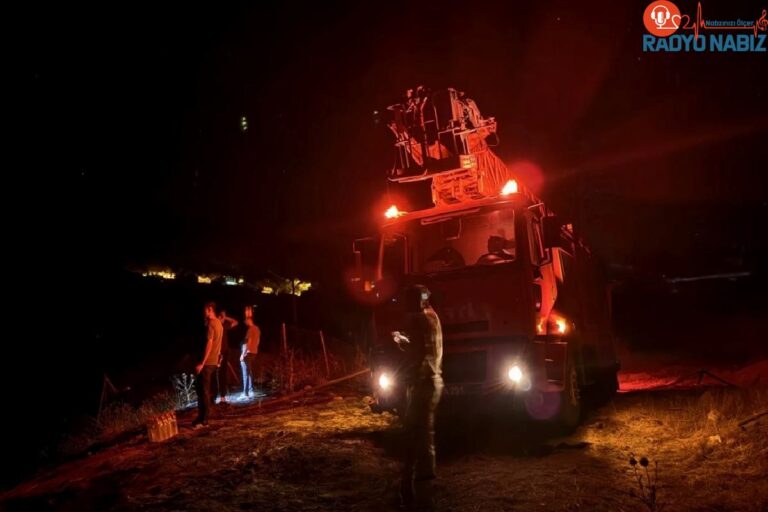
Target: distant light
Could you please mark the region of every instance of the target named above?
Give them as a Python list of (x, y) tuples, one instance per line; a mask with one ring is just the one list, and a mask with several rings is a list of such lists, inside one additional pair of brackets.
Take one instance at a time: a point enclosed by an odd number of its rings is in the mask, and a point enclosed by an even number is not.
[(236, 279), (232, 277), (225, 277), (224, 282), (225, 285), (234, 286), (236, 286), (238, 283)]
[(384, 214), (387, 219), (391, 219), (399, 217), (405, 214), (405, 212), (401, 212), (397, 207), (396, 205), (391, 205), (385, 212), (385, 214)]
[(518, 193), (518, 186), (517, 181), (513, 179), (508, 181), (503, 187), (500, 194), (504, 196), (508, 195)]
[(246, 116), (242, 116), (240, 119), (240, 128), (242, 132), (244, 132), (248, 130), (248, 122)]
[(198, 275), (197, 278), (197, 282), (201, 284), (209, 284), (213, 281), (212, 280), (209, 276)]
[(159, 277), (166, 280), (172, 280), (176, 277), (175, 273), (169, 270), (151, 270), (143, 273), (142, 272), (142, 276), (147, 277)]
[(277, 279), (266, 280), (259, 283), (257, 285), (261, 293), (266, 294), (282, 295), (285, 294), (299, 297), (306, 292), (313, 288), (313, 284), (308, 281), (303, 281), (297, 278), (283, 278), (278, 276)]
[(237, 284), (244, 284), (244, 278), (238, 278), (237, 282), (239, 283)]
[(309, 282), (305, 282), (298, 279), (294, 279), (291, 288), (291, 292), (293, 295), (300, 296), (311, 288), (312, 284)]

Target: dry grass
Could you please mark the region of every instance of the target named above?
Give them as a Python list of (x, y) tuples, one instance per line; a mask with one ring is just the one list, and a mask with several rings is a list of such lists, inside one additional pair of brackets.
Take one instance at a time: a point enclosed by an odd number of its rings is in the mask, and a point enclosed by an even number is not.
[[(740, 511), (755, 512), (768, 510), (768, 416), (740, 428), (738, 422), (768, 407), (768, 391), (714, 389), (704, 392), (661, 392), (618, 396), (615, 401), (592, 414), (577, 432), (565, 439), (552, 439), (540, 434), (538, 426), (518, 433), (505, 427), (459, 432), (473, 442), (439, 441), (439, 477), (436, 483), (436, 510), (454, 512), (496, 510), (533, 511)], [(221, 411), (210, 429), (194, 433), (183, 425), (181, 436), (166, 443), (148, 444), (141, 436), (58, 469), (18, 490), (11, 496), (20, 511), (42, 503), (51, 508), (117, 510), (262, 510), (309, 511), (332, 510), (394, 510), (398, 481), (397, 418), (371, 413), (360, 394), (290, 409), (231, 408)], [(657, 495), (653, 501), (639, 500), (638, 484), (629, 455), (649, 458), (649, 469), (658, 463)], [(455, 423), (437, 425), (441, 430), (460, 429)]]
[(99, 444), (108, 443), (122, 435), (142, 430), (149, 418), (165, 413), (176, 410), (178, 397), (171, 391), (160, 393), (145, 401), (138, 407), (119, 401), (107, 404), (101, 412), (100, 418), (91, 420), (85, 428), (69, 437), (61, 444), (60, 449), (61, 454), (67, 457), (82, 453)]
[(176, 410), (177, 399), (171, 392), (165, 392), (156, 395), (145, 401), (137, 408), (121, 402), (108, 405), (103, 411), (99, 420), (100, 432), (103, 437), (110, 437), (143, 427), (150, 417)]
[(307, 354), (301, 351), (290, 349), (286, 357), (276, 357), (265, 361), (261, 366), (260, 370), (268, 377), (269, 385), (273, 392), (284, 394), (303, 389), (307, 386), (314, 387), (324, 383), (333, 378), (341, 376), (364, 367), (356, 367), (357, 361), (347, 362), (329, 352), (328, 357), (328, 366), (326, 367), (325, 359), (319, 354)]
[[(627, 474), (627, 491), (637, 497), (642, 495), (634, 474), (637, 468), (629, 465), (630, 454), (647, 457), (659, 466), (658, 503), (667, 506), (664, 510), (765, 510), (768, 505), (768, 435), (767, 420), (759, 421), (740, 427), (739, 422), (768, 409), (768, 389), (713, 388), (703, 393), (653, 393), (636, 397), (626, 397), (602, 410), (580, 433), (583, 439), (616, 456), (624, 451), (626, 467), (618, 468)], [(662, 510), (658, 506), (654, 507), (643, 504), (643, 510)]]

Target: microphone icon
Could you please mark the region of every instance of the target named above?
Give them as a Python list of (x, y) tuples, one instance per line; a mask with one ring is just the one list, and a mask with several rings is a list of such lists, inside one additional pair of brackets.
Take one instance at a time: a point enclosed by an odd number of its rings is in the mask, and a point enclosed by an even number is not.
[(652, 19), (656, 25), (658, 29), (662, 29), (666, 23), (671, 17), (671, 13), (667, 7), (663, 5), (657, 5), (652, 11), (650, 15)]

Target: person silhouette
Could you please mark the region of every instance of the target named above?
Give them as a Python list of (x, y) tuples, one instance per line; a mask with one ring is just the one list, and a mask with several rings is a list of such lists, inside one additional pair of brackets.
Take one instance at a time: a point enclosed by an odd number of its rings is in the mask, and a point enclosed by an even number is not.
[(484, 265), (494, 264), (514, 260), (515, 256), (514, 251), (514, 242), (497, 235), (491, 235), (487, 242), (487, 248), (488, 252), (479, 258), (477, 264)]

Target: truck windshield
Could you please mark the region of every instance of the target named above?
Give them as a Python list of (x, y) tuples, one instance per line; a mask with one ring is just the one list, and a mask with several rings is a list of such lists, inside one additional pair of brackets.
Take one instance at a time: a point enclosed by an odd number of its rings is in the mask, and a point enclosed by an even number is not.
[[(450, 271), (469, 267), (506, 264), (514, 261), (516, 257), (516, 250), (514, 222), (514, 211), (510, 209), (481, 213), (424, 224), (420, 221), (411, 221), (405, 231), (410, 259), (410, 269), (412, 273), (420, 274)], [(388, 267), (397, 264), (392, 261), (395, 250), (402, 254), (402, 248), (398, 243), (385, 248), (384, 255), (385, 272)]]

